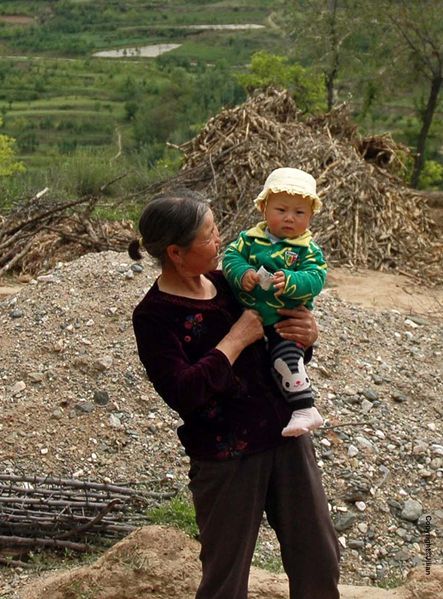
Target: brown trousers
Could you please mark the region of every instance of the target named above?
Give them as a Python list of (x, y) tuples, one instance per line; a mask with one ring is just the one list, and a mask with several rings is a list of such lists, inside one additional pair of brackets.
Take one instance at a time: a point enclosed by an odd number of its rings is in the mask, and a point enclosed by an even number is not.
[(283, 565), (289, 581), (291, 599), (338, 599), (339, 553), (336, 535), (330, 517), (310, 435), (304, 435), (297, 438), (291, 438), (277, 448), (242, 458), (219, 462), (191, 460), (189, 488), (192, 492), (201, 544), (202, 579), (195, 599), (247, 599), (250, 566), (262, 517), (265, 511), (269, 523), (276, 532), (280, 545)]

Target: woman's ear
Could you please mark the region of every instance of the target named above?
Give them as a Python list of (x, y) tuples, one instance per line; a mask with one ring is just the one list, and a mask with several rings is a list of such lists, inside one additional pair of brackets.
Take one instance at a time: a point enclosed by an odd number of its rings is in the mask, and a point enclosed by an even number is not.
[(182, 248), (179, 246), (175, 244), (170, 244), (172, 245), (167, 246), (166, 251), (168, 258), (176, 265), (181, 265), (183, 261), (182, 256)]

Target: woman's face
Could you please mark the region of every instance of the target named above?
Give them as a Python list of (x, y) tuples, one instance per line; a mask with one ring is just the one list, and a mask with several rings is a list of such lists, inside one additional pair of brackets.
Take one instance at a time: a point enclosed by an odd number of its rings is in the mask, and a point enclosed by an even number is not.
[(217, 268), (219, 260), (220, 240), (220, 236), (216, 225), (214, 219), (212, 211), (209, 208), (204, 217), (201, 225), (191, 245), (183, 250), (182, 256), (184, 269), (191, 275), (195, 276), (208, 272)]

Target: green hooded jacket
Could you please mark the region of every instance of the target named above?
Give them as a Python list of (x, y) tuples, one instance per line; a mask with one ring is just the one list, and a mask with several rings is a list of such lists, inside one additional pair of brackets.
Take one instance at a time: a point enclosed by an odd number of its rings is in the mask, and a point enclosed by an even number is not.
[[(258, 311), (262, 317), (264, 325), (271, 325), (282, 318), (277, 312), (277, 308), (293, 308), (303, 304), (310, 310), (313, 306), (313, 298), (320, 293), (325, 283), (327, 268), (321, 249), (312, 239), (312, 233), (308, 230), (295, 239), (282, 239), (273, 243), (266, 233), (266, 223), (262, 222), (251, 229), (241, 232), (238, 238), (227, 247), (223, 259), (223, 271), (237, 298), (244, 306)], [(262, 266), (269, 272), (283, 271), (286, 276), (286, 284), (282, 295), (275, 297), (275, 289), (272, 285), (267, 291), (258, 285), (250, 292), (243, 291), (241, 284), (242, 276), (253, 267), (256, 271)]]

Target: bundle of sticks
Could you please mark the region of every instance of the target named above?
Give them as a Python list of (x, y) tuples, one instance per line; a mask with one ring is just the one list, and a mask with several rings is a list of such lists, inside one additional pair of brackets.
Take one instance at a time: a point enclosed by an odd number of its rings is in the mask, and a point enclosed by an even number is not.
[(0, 474), (0, 562), (5, 564), (10, 563), (9, 559), (1, 556), (10, 553), (25, 553), (34, 547), (60, 548), (83, 552), (88, 550), (87, 541), (98, 537), (121, 537), (136, 529), (127, 514), (132, 510), (136, 511), (147, 502), (134, 488), (120, 485), (58, 478), (18, 475)]
[(133, 236), (132, 225), (129, 221), (121, 222), (104, 221), (92, 215), (100, 199), (96, 197), (83, 197), (79, 199), (67, 201), (45, 201), (45, 196), (49, 189), (46, 188), (29, 200), (22, 203), (14, 210), (0, 219), (0, 277), (8, 273), (28, 274), (32, 275), (52, 267), (59, 261), (69, 261), (86, 253), (108, 250), (123, 251), (127, 246), (128, 242)]

